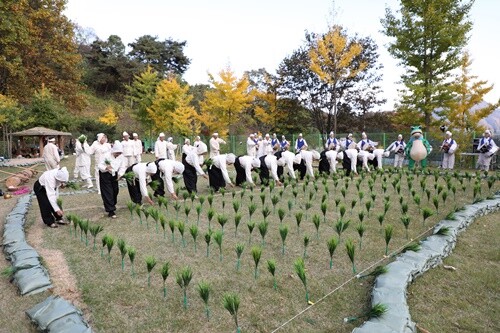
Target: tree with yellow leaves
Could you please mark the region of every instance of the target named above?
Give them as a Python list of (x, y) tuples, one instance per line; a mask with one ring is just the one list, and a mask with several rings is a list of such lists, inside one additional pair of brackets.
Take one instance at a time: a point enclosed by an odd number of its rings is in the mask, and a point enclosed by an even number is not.
[(116, 125), (116, 124), (118, 121), (118, 117), (113, 107), (111, 106), (107, 106), (104, 111), (104, 115), (98, 118), (100, 122), (110, 126)]
[(493, 112), (500, 104), (500, 99), (496, 104), (484, 103), (484, 96), (493, 89), (493, 84), (489, 85), (487, 81), (477, 81), (477, 76), (471, 75), (470, 70), (471, 61), (469, 53), (465, 52), (462, 57), (461, 64), (461, 72), (451, 87), (454, 92), (453, 97), (448, 103), (447, 107), (441, 113), (444, 121), (450, 130), (454, 130), (454, 138), (459, 143), (459, 147), (465, 148), (471, 146), (474, 133), (479, 131), (483, 131), (484, 127), (479, 125), (479, 121), (485, 118)]
[(240, 79), (237, 78), (229, 67), (219, 72), (220, 81), (218, 81), (209, 72), (209, 82), (213, 89), (206, 91), (204, 100), (200, 104), (202, 112), (201, 119), (203, 123), (206, 127), (209, 133), (217, 132), (222, 136), (229, 134), (233, 134), (236, 132), (238, 123), (236, 122), (251, 104), (253, 97), (249, 92), (249, 81), (245, 75)]
[(345, 86), (354, 84), (356, 78), (360, 76), (368, 68), (369, 64), (363, 57), (363, 45), (354, 38), (350, 38), (341, 26), (335, 25), (325, 34), (316, 37), (316, 39), (311, 41), (312, 45), (309, 51), (310, 65), (310, 69), (317, 74), (322, 82), (328, 85), (331, 96), (333, 108), (328, 111), (328, 128), (331, 128), (331, 124), (332, 116), (334, 123), (333, 128), (337, 133), (337, 106), (346, 91)]
[(190, 104), (193, 97), (189, 93), (189, 86), (180, 84), (176, 77), (171, 76), (166, 79), (162, 80), (157, 87), (155, 97), (151, 105), (147, 110), (148, 114), (152, 121), (154, 129), (158, 131), (164, 131), (185, 136), (191, 136), (199, 133), (199, 117), (194, 108)]

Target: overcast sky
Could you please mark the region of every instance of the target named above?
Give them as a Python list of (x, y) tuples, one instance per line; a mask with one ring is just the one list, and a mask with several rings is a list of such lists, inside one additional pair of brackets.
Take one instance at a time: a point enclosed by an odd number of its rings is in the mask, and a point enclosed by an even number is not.
[[(319, 33), (326, 32), (328, 24), (332, 19), (333, 1), (329, 0), (185, 0), (181, 1), (159, 0), (68, 0), (66, 14), (72, 21), (85, 28), (92, 28), (100, 39), (106, 39), (113, 34), (120, 36), (125, 45), (146, 34), (157, 36), (162, 40), (170, 37), (176, 40), (188, 42), (184, 52), (192, 61), (184, 77), (190, 85), (208, 82), (207, 72), (214, 74), (229, 65), (239, 77), (246, 70), (264, 68), (273, 74), (281, 61), (304, 43), (304, 30)], [(388, 102), (384, 109), (391, 109), (397, 96), (397, 83), (401, 71), (396, 62), (387, 52), (385, 46), (389, 40), (382, 34), (380, 20), (384, 15), (386, 6), (396, 10), (400, 1), (394, 0), (335, 0), (335, 22), (343, 25), (349, 32), (371, 37), (379, 44), (380, 61), (384, 66), (384, 80), (382, 86)], [(473, 58), (472, 74), (497, 85), (485, 99), (491, 103), (500, 99), (500, 84), (496, 84), (500, 76), (498, 34), (500, 30), (498, 15), (500, 11), (500, 0), (477, 0), (470, 13), (474, 26), (468, 48)]]

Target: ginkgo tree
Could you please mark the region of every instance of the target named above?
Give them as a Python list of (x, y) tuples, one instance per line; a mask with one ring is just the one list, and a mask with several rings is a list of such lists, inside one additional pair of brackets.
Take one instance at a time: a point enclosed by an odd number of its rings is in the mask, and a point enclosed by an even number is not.
[(159, 74), (148, 65), (147, 68), (142, 72), (134, 76), (134, 80), (131, 84), (126, 86), (128, 94), (127, 96), (132, 103), (135, 117), (138, 121), (148, 129), (152, 129), (152, 122), (147, 110), (152, 104), (156, 94), (156, 89), (160, 81)]
[(328, 85), (332, 101), (333, 109), (328, 111), (328, 121), (329, 125), (333, 116), (333, 126), (335, 133), (337, 130), (337, 108), (338, 102), (342, 99), (345, 89), (340, 89), (343, 85), (352, 84), (352, 80), (358, 76), (368, 68), (369, 63), (363, 59), (363, 46), (354, 38), (349, 37), (340, 25), (333, 25), (326, 34), (317, 36), (315, 39), (311, 40), (312, 45), (309, 51), (310, 65), (310, 69), (319, 76), (320, 80)]
[(235, 133), (236, 129), (235, 120), (240, 118), (241, 115), (250, 107), (253, 97), (249, 90), (249, 82), (247, 77), (237, 78), (229, 66), (219, 72), (220, 80), (217, 80), (213, 75), (209, 73), (209, 82), (213, 89), (205, 91), (205, 98), (200, 104), (202, 112), (201, 116), (201, 120), (209, 132), (217, 132), (222, 136)]
[(113, 107), (111, 106), (107, 106), (104, 111), (104, 113), (100, 118), (99, 116), (99, 121), (107, 125), (113, 126), (114, 124), (115, 126), (118, 121), (118, 117)]
[(190, 103), (193, 97), (189, 93), (189, 85), (181, 85), (176, 76), (170, 76), (159, 83), (156, 90), (156, 94), (151, 106), (147, 110), (149, 116), (152, 121), (155, 130), (168, 132), (186, 136), (193, 135), (199, 132), (199, 117), (194, 108)]

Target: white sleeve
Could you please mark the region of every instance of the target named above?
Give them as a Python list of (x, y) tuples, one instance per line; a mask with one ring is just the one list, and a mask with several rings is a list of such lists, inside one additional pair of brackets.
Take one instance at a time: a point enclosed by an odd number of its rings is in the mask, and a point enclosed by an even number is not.
[(224, 179), (226, 183), (231, 184), (231, 180), (228, 174), (227, 165), (225, 159), (224, 159), (223, 163), (220, 163), (220, 167), (219, 167), (222, 173)]
[(157, 140), (155, 143), (154, 149), (155, 153), (155, 157), (158, 158), (159, 156), (159, 149), (160, 151), (159, 145)]
[(277, 160), (273, 158), (270, 160), (271, 168), (271, 173), (272, 177), (275, 181), (279, 181), (279, 178), (277, 174)]
[(163, 176), (164, 181), (166, 185), (167, 191), (171, 194), (175, 193), (174, 192), (174, 187), (172, 179), (173, 172), (172, 168), (173, 169), (170, 165), (167, 165), (165, 168)]
[(54, 211), (58, 211), (61, 210), (57, 203), (58, 192), (57, 187), (57, 181), (54, 176), (50, 176), (52, 177), (46, 177), (46, 181), (45, 188), (48, 199)]
[(251, 172), (252, 168), (250, 160), (248, 164), (249, 165), (245, 164), (245, 172), (247, 181), (249, 184), (253, 184), (252, 176)]
[(204, 175), (205, 173), (201, 167), (199, 163), (198, 155), (192, 149), (188, 155), (187, 153), (186, 162), (188, 163), (196, 169), (198, 175)]
[(393, 147), (395, 150), (395, 146), (396, 142), (391, 143), (385, 150), (388, 151), (393, 151)]
[(456, 150), (457, 148), (457, 144), (455, 140), (453, 140), (453, 143), (450, 148), (448, 152), (449, 154), (453, 154)]
[(139, 183), (140, 191), (142, 196), (145, 197), (149, 197), (147, 187), (146, 172), (146, 168), (145, 164), (138, 164), (132, 169), (135, 169), (134, 172), (137, 176)]
[(122, 177), (125, 173), (128, 166), (128, 162), (126, 158), (122, 155), (120, 155), (117, 159), (119, 162), (116, 170), (118, 177)]

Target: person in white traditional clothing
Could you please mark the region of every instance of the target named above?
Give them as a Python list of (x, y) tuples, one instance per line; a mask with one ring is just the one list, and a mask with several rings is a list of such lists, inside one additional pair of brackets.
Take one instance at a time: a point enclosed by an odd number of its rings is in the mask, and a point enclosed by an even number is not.
[(257, 158), (259, 158), (266, 155), (267, 153), (266, 151), (267, 143), (262, 136), (260, 136), (258, 137), (257, 146)]
[(285, 135), (282, 135), (282, 140), (280, 144), (281, 148), (282, 151), (289, 150), (290, 144), (286, 139)]
[(179, 146), (173, 143), (173, 138), (171, 137), (170, 136), (167, 140), (166, 146), (167, 152), (167, 159), (174, 160), (176, 160), (175, 151), (177, 148)]
[(133, 133), (133, 141), (134, 145), (133, 154), (135, 158), (134, 164), (135, 163), (140, 163), (142, 159), (142, 155), (143, 151), (142, 142), (139, 138), (137, 133)]
[(180, 175), (184, 173), (185, 167), (181, 162), (165, 159), (157, 162), (158, 169), (162, 178), (162, 185), (165, 184), (168, 192), (171, 195), (172, 199), (177, 200), (178, 198), (175, 192), (174, 186), (172, 178), (176, 175)]
[(211, 158), (220, 154), (220, 144), (226, 144), (226, 143), (223, 139), (219, 138), (218, 133), (214, 133), (213, 132), (212, 137), (209, 141), (210, 149), (210, 158)]
[(155, 144), (154, 150), (156, 159), (166, 159), (167, 157), (167, 143), (165, 140), (165, 133), (161, 132)]
[(260, 180), (262, 184), (268, 184), (270, 176), (275, 180), (276, 185), (282, 185), (279, 179), (277, 169), (278, 171), (278, 164), (277, 157), (273, 154), (269, 154), (260, 158)]
[(296, 141), (295, 148), (295, 152), (298, 153), (302, 151), (303, 150), (307, 150), (308, 146), (306, 141), (303, 137), (302, 133), (300, 133)]
[(111, 145), (107, 141), (107, 136), (103, 133), (99, 133), (97, 136), (97, 140), (93, 142), (89, 149), (88, 153), (91, 155), (94, 155), (95, 169), (95, 176), (96, 186), (99, 194), (101, 194), (99, 178), (99, 170), (98, 166), (102, 158), (105, 154), (111, 150)]
[(264, 148), (264, 153), (265, 155), (272, 154), (273, 152), (273, 150), (272, 141), (269, 134), (266, 134), (263, 140), (263, 146), (264, 144), (263, 150)]
[(147, 186), (151, 179), (151, 177), (157, 173), (157, 165), (153, 162), (149, 162), (147, 163), (138, 163), (131, 166), (127, 168), (125, 173), (133, 172), (134, 176), (132, 181), (127, 181), (127, 185), (129, 194), (132, 201), (133, 202), (141, 206), (143, 198), (151, 205), (155, 205), (153, 201), (149, 196)]
[(57, 223), (62, 224), (68, 224), (63, 221), (64, 212), (60, 206), (57, 203), (59, 193), (58, 189), (66, 183), (70, 177), (66, 167), (45, 171), (35, 183), (33, 189), (37, 199), (42, 219), (45, 225), (52, 228), (57, 228)]
[(320, 158), (320, 153), (314, 150), (309, 151), (307, 150), (301, 150), (301, 155), (302, 159), (305, 163), (306, 167), (306, 173), (313, 179), (314, 179), (313, 162), (313, 160), (319, 160)]
[(208, 148), (206, 144), (201, 140), (200, 136), (196, 136), (195, 141), (193, 145), (195, 148), (197, 152), (200, 164), (201, 165), (203, 165), (205, 156), (207, 154), (208, 150)]
[(357, 169), (358, 151), (356, 143), (353, 138), (352, 133), (349, 133), (345, 140), (340, 140), (341, 149), (343, 150), (342, 159), (342, 164), (345, 171), (346, 176), (349, 176), (352, 171), (357, 175)]
[(101, 191), (101, 196), (105, 210), (110, 218), (116, 218), (116, 207), (119, 190), (118, 181), (124, 174), (128, 166), (128, 160), (123, 154), (123, 146), (117, 139), (109, 152), (105, 153), (102, 157), (98, 165), (99, 173), (99, 180)]
[(255, 186), (255, 182), (254, 184), (251, 173), (252, 169), (256, 169), (260, 168), (260, 160), (252, 156), (244, 155), (246, 156), (240, 156), (235, 159), (234, 165), (236, 172), (236, 186), (241, 186), (245, 181), (247, 185), (251, 186)]
[(455, 152), (458, 147), (457, 142), (453, 139), (452, 138), (452, 134), (450, 131), (446, 131), (445, 135), (445, 139), (443, 141), (442, 146), (441, 144), (440, 149), (443, 153), (442, 166), (443, 169), (447, 169), (451, 170), (454, 168), (455, 156)]
[(223, 154), (212, 157), (212, 163), (208, 170), (209, 186), (214, 189), (215, 192), (219, 191), (220, 188), (225, 188), (226, 184), (231, 185), (229, 186), (234, 187), (228, 174), (227, 165), (234, 164), (236, 157), (234, 154), (230, 153), (231, 154)]
[(273, 152), (277, 152), (281, 150), (281, 146), (279, 140), (278, 141), (276, 133), (273, 133), (271, 141), (271, 146), (273, 150)]
[(80, 137), (76, 140), (75, 145), (75, 155), (76, 153), (75, 168), (79, 171), (75, 175), (75, 179), (78, 178), (78, 173), (82, 180), (86, 182), (86, 185), (83, 187), (92, 188), (93, 184), (91, 178), (90, 170), (91, 162), (91, 158), (88, 152), (90, 150), (90, 146), (88, 145), (86, 135), (80, 135)]
[(330, 171), (330, 172), (335, 173), (336, 173), (336, 171), (337, 155), (340, 149), (340, 146), (338, 140), (336, 139), (333, 131), (331, 131), (327, 140), (325, 144), (325, 150), (326, 148), (325, 156), (329, 163)]
[(491, 160), (498, 150), (498, 147), (495, 142), (492, 138), (492, 134), (490, 130), (486, 130), (483, 135), (483, 136), (479, 142), (477, 149), (479, 152), (479, 156), (477, 164), (479, 169), (482, 170), (488, 171), (490, 166)]
[(386, 148), (386, 152), (393, 152), (395, 153), (394, 162), (394, 167), (402, 168), (404, 160), (405, 153), (404, 155), (404, 150), (406, 146), (406, 144), (403, 138), (402, 134), (399, 134), (397, 140), (392, 143)]
[(183, 156), (182, 159), (186, 158), (185, 157), (184, 155), (188, 155), (190, 153), (194, 151), (196, 151), (196, 149), (195, 147), (191, 145), (190, 141), (191, 140), (186, 138), (184, 141), (184, 145), (182, 147), (182, 152)]
[(301, 156), (302, 155), (298, 154), (297, 155), (292, 152), (288, 150), (285, 150), (281, 152), (281, 156), (280, 160), (282, 160), (283, 166), (284, 175), (288, 175), (290, 177), (294, 179), (296, 179), (296, 177), (294, 169), (294, 163), (296, 164), (300, 164), (301, 160)]
[(205, 173), (201, 167), (199, 162), (198, 155), (194, 147), (187, 142), (183, 147), (182, 162), (185, 168), (183, 173), (183, 177), (186, 188), (189, 193), (197, 193), (197, 180), (198, 174), (208, 179), (208, 177)]
[(357, 146), (359, 150), (358, 157), (362, 162), (362, 168), (366, 169), (369, 173), (370, 169), (368, 165), (368, 159), (373, 160), (374, 157), (373, 152), (375, 149), (377, 145), (377, 143), (370, 140), (367, 136), (365, 132), (363, 132), (362, 135), (362, 140), (358, 142)]
[(60, 159), (59, 150), (57, 146), (55, 144), (55, 138), (49, 138), (47, 143), (44, 148), (43, 155), (44, 162), (47, 170), (50, 170), (59, 168)]
[(130, 140), (129, 135), (125, 130), (122, 135), (123, 139), (121, 143), (123, 148), (123, 155), (127, 161), (127, 167), (136, 163), (136, 159), (134, 155), (134, 146), (135, 144), (133, 140)]
[(255, 157), (257, 156), (257, 152), (256, 143), (254, 139), (255, 138), (254, 134), (250, 134), (247, 140), (247, 155), (250, 156)]

